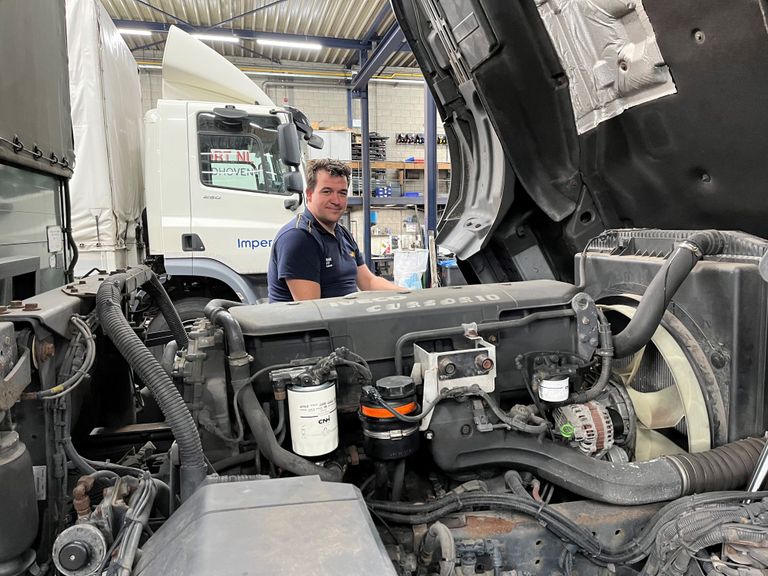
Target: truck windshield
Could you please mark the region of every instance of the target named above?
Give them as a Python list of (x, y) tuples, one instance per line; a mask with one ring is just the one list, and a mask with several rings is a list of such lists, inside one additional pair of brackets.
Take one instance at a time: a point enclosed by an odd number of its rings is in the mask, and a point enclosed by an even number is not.
[(201, 182), (206, 186), (273, 194), (286, 194), (283, 185), (277, 134), (279, 120), (273, 116), (251, 116), (237, 121), (222, 120), (212, 113), (205, 112), (198, 115), (199, 162)]

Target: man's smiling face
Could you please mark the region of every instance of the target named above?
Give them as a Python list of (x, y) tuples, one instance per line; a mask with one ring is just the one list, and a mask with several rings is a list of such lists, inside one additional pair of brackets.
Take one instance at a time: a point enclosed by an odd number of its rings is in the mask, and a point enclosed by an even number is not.
[(306, 205), (309, 210), (322, 225), (331, 232), (347, 208), (348, 181), (344, 176), (334, 176), (323, 170), (318, 170), (317, 175), (317, 181), (314, 190), (306, 189)]

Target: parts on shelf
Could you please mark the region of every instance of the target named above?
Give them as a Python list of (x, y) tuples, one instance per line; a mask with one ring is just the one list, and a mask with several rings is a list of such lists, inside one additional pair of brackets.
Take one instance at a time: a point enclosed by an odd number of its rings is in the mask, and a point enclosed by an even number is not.
[[(424, 133), (398, 133), (395, 140), (396, 144), (415, 144), (417, 145), (425, 143)], [(445, 135), (436, 135), (436, 143), (439, 145), (447, 145), (447, 139)]]
[[(386, 142), (389, 137), (380, 135), (375, 132), (369, 133), (369, 157), (371, 161), (382, 161), (386, 160)], [(359, 134), (353, 134), (352, 149), (352, 160), (362, 160), (362, 136)]]

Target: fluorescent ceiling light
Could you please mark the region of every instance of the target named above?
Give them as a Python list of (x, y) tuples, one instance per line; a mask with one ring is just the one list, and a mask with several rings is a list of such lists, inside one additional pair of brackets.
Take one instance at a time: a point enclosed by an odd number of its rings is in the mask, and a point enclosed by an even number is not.
[(215, 41), (233, 43), (240, 43), (240, 38), (236, 36), (230, 35), (201, 34), (192, 34), (192, 36), (200, 40), (207, 41)]
[(258, 38), (257, 43), (264, 46), (270, 46), (286, 48), (306, 49), (313, 50), (320, 50), (323, 46), (318, 43), (294, 41), (273, 40), (271, 39)]
[(118, 32), (124, 35), (152, 36), (152, 31), (144, 29), (124, 28), (118, 28)]

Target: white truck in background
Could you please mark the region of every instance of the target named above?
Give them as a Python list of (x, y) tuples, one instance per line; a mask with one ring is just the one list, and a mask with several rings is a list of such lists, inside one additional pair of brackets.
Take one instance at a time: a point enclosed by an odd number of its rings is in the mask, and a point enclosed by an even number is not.
[[(93, 268), (113, 270), (148, 260), (166, 279), (166, 288), (181, 308), (199, 309), (205, 300), (216, 297), (255, 303), (266, 297), (266, 277), (271, 243), (277, 231), (300, 209), (304, 184), (299, 135), (313, 147), (323, 146), (303, 114), (292, 108), (276, 107), (267, 95), (241, 71), (209, 47), (176, 27), (169, 30), (162, 66), (162, 97), (141, 123), (141, 99), (136, 62), (107, 13), (97, 0), (66, 0), (74, 132), (78, 167), (71, 185), (74, 237), (80, 251), (76, 272), (83, 275)], [(144, 228), (137, 238), (136, 228)]]

